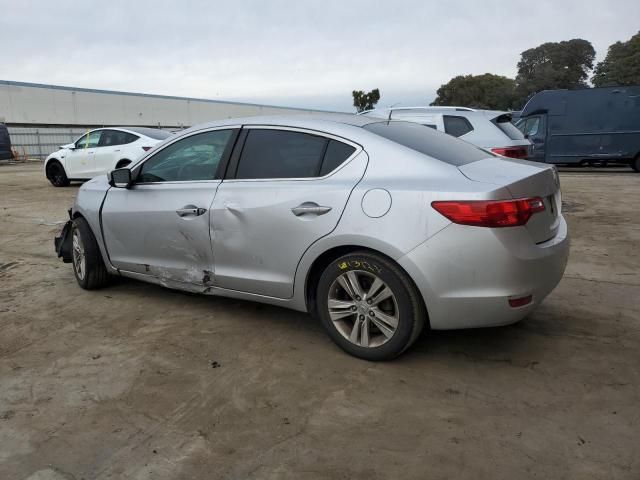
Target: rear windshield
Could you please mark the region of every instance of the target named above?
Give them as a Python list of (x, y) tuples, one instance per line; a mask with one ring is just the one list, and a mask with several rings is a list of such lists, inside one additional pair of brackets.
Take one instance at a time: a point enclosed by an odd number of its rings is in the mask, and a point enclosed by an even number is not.
[(128, 130), (144, 135), (153, 139), (159, 140), (163, 140), (171, 136), (171, 133), (167, 131), (158, 129), (142, 127), (124, 127)]
[(454, 166), (459, 166), (490, 157), (494, 155), (471, 144), (425, 126), (412, 122), (392, 121), (390, 122), (382, 122), (369, 124), (363, 127), (364, 129), (419, 152)]
[(512, 140), (524, 140), (524, 136), (520, 130), (509, 120), (505, 120), (500, 117), (496, 117), (498, 118), (492, 120), (492, 123), (495, 125), (505, 134)]

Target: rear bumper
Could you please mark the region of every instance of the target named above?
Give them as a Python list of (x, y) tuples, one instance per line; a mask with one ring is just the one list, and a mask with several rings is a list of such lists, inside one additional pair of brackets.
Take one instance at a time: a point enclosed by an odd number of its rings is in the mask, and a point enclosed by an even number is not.
[[(535, 245), (525, 227), (494, 229), (464, 226), (452, 224), (398, 260), (401, 266), (411, 275), (422, 294), (428, 310), (430, 323), (433, 329), (456, 329), (505, 325), (519, 321), (532, 311), (557, 286), (563, 275), (568, 260), (570, 243), (566, 221), (561, 217), (557, 234), (552, 240)], [(514, 308), (509, 305), (509, 299), (522, 297), (532, 295), (531, 303), (521, 307)]]

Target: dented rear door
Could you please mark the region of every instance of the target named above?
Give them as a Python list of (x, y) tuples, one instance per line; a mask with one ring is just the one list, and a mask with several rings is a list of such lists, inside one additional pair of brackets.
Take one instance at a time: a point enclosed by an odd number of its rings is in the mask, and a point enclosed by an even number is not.
[[(350, 194), (365, 172), (368, 158), (359, 146), (342, 139), (286, 127), (254, 127), (249, 129), (236, 169), (232, 160), (229, 170), (235, 170), (234, 178), (225, 179), (220, 186), (212, 207), (212, 240), (215, 257), (215, 287), (279, 298), (290, 298), (293, 294), (293, 286), (297, 266), (305, 251), (316, 241), (334, 230), (339, 221)], [(316, 160), (323, 165), (320, 170), (301, 168), (301, 164), (314, 166)]]

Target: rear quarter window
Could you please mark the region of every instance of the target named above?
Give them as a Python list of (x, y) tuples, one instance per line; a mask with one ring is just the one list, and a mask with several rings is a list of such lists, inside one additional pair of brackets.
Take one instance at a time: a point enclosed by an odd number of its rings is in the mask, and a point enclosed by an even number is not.
[(344, 143), (334, 140), (330, 140), (326, 150), (319, 176), (323, 176), (326, 175), (337, 168), (355, 152), (355, 148)]
[(494, 155), (471, 144), (425, 126), (410, 122), (393, 121), (389, 122), (381, 122), (369, 124), (363, 127), (365, 129), (380, 136), (421, 153), (455, 166), (460, 166), (490, 157)]

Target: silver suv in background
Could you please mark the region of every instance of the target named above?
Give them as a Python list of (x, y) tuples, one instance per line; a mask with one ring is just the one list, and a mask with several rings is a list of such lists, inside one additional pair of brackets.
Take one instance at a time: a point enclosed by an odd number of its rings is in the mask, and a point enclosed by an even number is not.
[(391, 108), (370, 110), (359, 114), (392, 120), (400, 120), (418, 123), (437, 130), (442, 131), (499, 155), (514, 158), (525, 159), (529, 156), (531, 143), (511, 122), (511, 113), (507, 112), (487, 110), (477, 110), (465, 107), (397, 107)]

